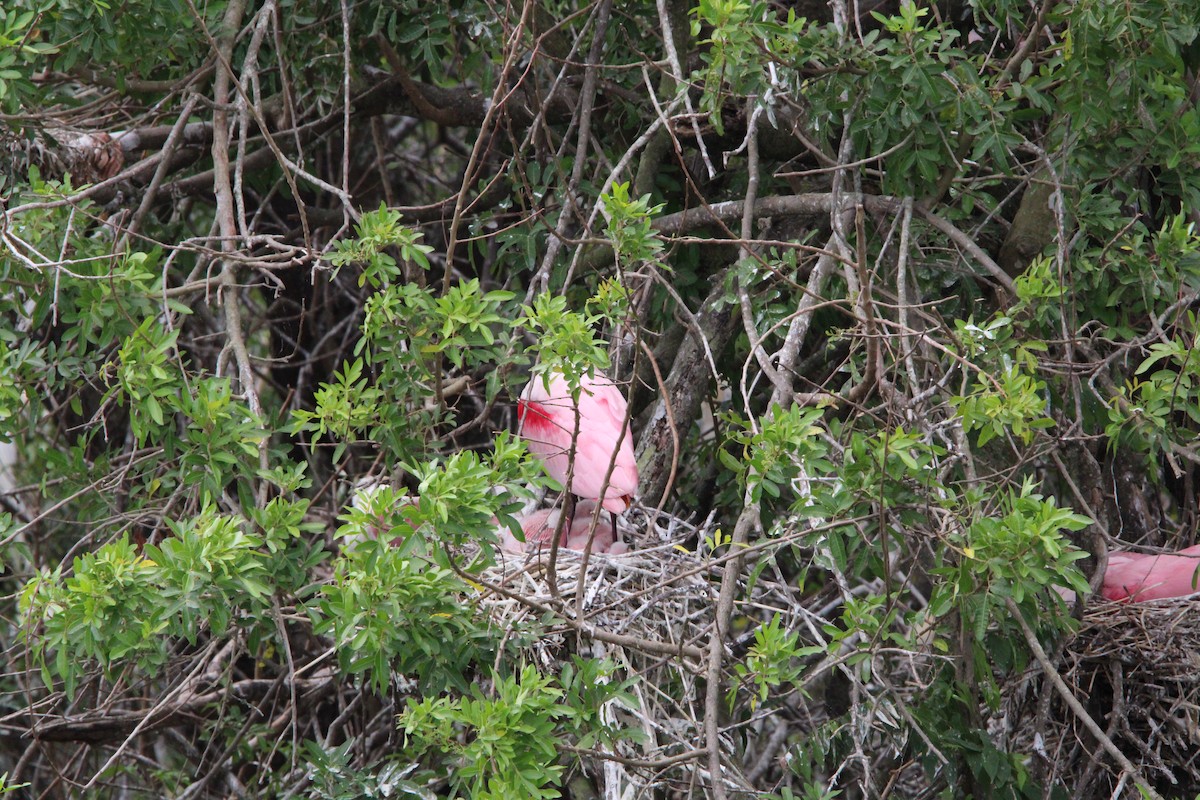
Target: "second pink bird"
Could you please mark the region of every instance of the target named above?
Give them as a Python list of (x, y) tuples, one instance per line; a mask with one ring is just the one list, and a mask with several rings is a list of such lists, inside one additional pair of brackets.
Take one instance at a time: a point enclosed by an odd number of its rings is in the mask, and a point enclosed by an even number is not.
[(1104, 597), (1110, 600), (1146, 601), (1184, 596), (1200, 591), (1200, 546), (1193, 546), (1172, 554), (1153, 555), (1118, 551), (1110, 552), (1101, 590)]
[[(594, 378), (582, 377), (578, 410), (578, 433), (574, 471), (569, 491), (582, 498), (598, 501), (603, 508), (617, 514), (627, 510), (637, 490), (638, 473), (633, 451), (632, 437), (626, 422), (627, 403), (620, 391), (604, 374), (597, 371)], [(545, 376), (535, 376), (525, 389), (518, 404), (519, 430), (530, 451), (541, 459), (547, 473), (562, 485), (566, 486), (572, 440), (576, 427), (576, 409), (564, 378), (559, 372)], [(603, 482), (612, 462), (613, 466), (607, 485)]]

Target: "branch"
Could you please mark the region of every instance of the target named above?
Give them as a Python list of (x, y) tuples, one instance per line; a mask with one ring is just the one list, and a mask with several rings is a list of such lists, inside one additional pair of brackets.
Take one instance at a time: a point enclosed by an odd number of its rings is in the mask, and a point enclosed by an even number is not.
[(568, 231), (571, 213), (577, 206), (570, 200), (577, 195), (587, 157), (592, 134), (592, 123), (598, 77), (612, 5), (611, 0), (602, 0), (597, 9), (592, 45), (588, 55), (580, 97), (577, 140), (571, 174), (564, 195), (564, 200), (552, 235), (548, 237), (547, 244), (536, 279), (531, 282), (531, 292), (536, 286), (546, 290), (552, 267)]
[(133, 78), (126, 75), (119, 81), (113, 76), (102, 73), (83, 65), (76, 65), (70, 69), (69, 74), (81, 82), (116, 90), (123, 93), (163, 94), (180, 92), (189, 86), (201, 83), (211, 77), (216, 63), (210, 58), (200, 67), (188, 75), (178, 79), (154, 80)]
[[(167, 697), (172, 702), (159, 702), (149, 709), (134, 711), (105, 709), (74, 718), (56, 717), (45, 723), (44, 718), (30, 718), (28, 725), (0, 724), (0, 738), (49, 742), (76, 742), (98, 744), (126, 739), (135, 733), (142, 734), (191, 722), (198, 716), (216, 715), (223, 704), (231, 700), (254, 705), (282, 685), (289, 685), (293, 682), (282, 679), (248, 679), (231, 684), (227, 687), (203, 693), (177, 692)], [(294, 687), (309, 700), (323, 695), (337, 683), (333, 668), (328, 668), (311, 677), (294, 681)]]
[[(235, 200), (231, 183), (229, 157), (229, 123), (227, 110), (230, 106), (230, 87), (234, 80), (229, 60), (235, 36), (245, 10), (245, 0), (233, 0), (226, 9), (219, 41), (214, 40), (219, 61), (214, 87), (213, 137), (212, 154), (214, 161), (214, 188), (217, 204), (217, 222), (221, 236), (221, 251), (226, 254), (234, 251), (239, 232), (235, 216)], [(254, 374), (246, 347), (239, 304), (241, 296), (237, 290), (234, 262), (226, 257), (222, 262), (221, 275), (222, 297), (228, 341), (236, 359), (241, 386), (251, 410), (260, 420), (264, 417), (255, 386)]]
[[(712, 280), (712, 289), (694, 318), (681, 302), (680, 311), (692, 320), (661, 390), (638, 439), (636, 455), (641, 476), (640, 491), (646, 504), (661, 505), (664, 498), (678, 430), (687, 431), (698, 415), (703, 401), (717, 377), (712, 354), (721, 352), (733, 337), (737, 322), (733, 306), (725, 303), (724, 272)], [(668, 403), (673, 411), (674, 425), (667, 411)]]
[(186, 139), (187, 121), (199, 99), (194, 96), (187, 100), (176, 121), (163, 144), (161, 150), (162, 157), (137, 209), (124, 233), (121, 248), (140, 230), (141, 224), (151, 209), (164, 179), (171, 166), (172, 157), (177, 149)]
[[(705, 702), (704, 727), (712, 787), (716, 800), (725, 800), (726, 794), (721, 775), (720, 722), (720, 704), (723, 685), (722, 668), (725, 652), (725, 640), (732, 611), (737, 582), (742, 570), (743, 560), (739, 558), (731, 562), (722, 577), (710, 647)], [(747, 159), (748, 181), (741, 222), (741, 238), (747, 242), (753, 235), (754, 209), (759, 183), (757, 135), (757, 109), (751, 110), (747, 136)], [(779, 393), (787, 394), (785, 379), (775, 370), (763, 348), (754, 320), (747, 288), (739, 280), (735, 280), (744, 329), (747, 335), (752, 353)], [(748, 505), (739, 517), (730, 546), (731, 551), (739, 551), (748, 539), (750, 528), (758, 525), (758, 507)], [(739, 247), (739, 261), (754, 257), (748, 243)]]
[[(725, 223), (744, 216), (744, 200), (732, 200), (694, 208), (661, 217), (654, 221), (654, 228), (663, 235), (678, 235), (715, 222)], [(816, 218), (831, 211), (834, 205), (834, 195), (830, 193), (809, 193), (798, 195), (783, 195), (758, 199), (754, 204), (753, 215), (758, 218), (780, 215)], [(944, 234), (969, 255), (999, 284), (1011, 295), (1015, 295), (1015, 286), (1011, 277), (962, 230), (928, 210), (916, 208), (928, 224)], [(859, 203), (870, 213), (903, 214), (905, 198), (860, 194), (847, 194), (846, 200), (849, 204)]]

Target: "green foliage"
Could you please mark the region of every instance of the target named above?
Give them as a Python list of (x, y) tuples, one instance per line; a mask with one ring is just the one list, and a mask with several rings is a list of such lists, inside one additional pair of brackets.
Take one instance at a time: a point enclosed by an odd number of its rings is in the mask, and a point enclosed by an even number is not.
[[(494, 451), (485, 463), (471, 450), (452, 454), (442, 462), (432, 462), (409, 467), (419, 483), (417, 496), (409, 497), (385, 485), (360, 490), (342, 520), (346, 523), (338, 530), (338, 536), (351, 542), (367, 538), (391, 543), (401, 555), (432, 559), (450, 569), (451, 563), (447, 547), (460, 547), (466, 543), (495, 545), (497, 523), (509, 527), (517, 524), (511, 515), (520, 505), (515, 495), (498, 494), (495, 487), (509, 485), (516, 486), (534, 481), (541, 469), (528, 456), (522, 441), (505, 433), (497, 435)], [(476, 568), (486, 562), (486, 558), (471, 568)]]
[[(862, 508), (861, 502), (869, 500), (899, 514), (901, 522), (916, 522), (908, 514), (928, 496), (935, 465), (946, 452), (945, 448), (932, 443), (915, 431), (899, 427), (894, 430), (868, 434), (855, 432), (850, 435), (840, 475), (841, 484), (832, 491), (835, 499), (849, 500)], [(954, 498), (948, 497), (946, 502), (953, 502)]]
[(263, 563), (266, 572), (276, 584), (279, 593), (286, 597), (303, 598), (316, 590), (310, 580), (317, 566), (325, 561), (326, 555), (317, 536), (325, 527), (309, 517), (309, 500), (286, 497), (277, 497), (269, 500), (265, 507), (252, 509), (251, 520), (261, 533), (266, 551)]
[[(149, 43), (157, 42), (155, 61), (163, 76), (179, 77), (200, 63), (205, 42), (186, 3), (164, 3), (151, 0), (132, 0), (118, 4), (99, 0), (14, 0), (15, 7), (37, 9), (44, 38), (57, 43), (71, 42), (69, 47), (62, 45), (56, 66), (64, 70), (86, 63), (111, 65), (115, 76), (122, 86), (132, 70), (141, 67)], [(223, 12), (223, 7), (199, 7), (205, 24), (212, 26)]]
[(805, 738), (801, 746), (793, 748), (788, 752), (787, 757), (790, 772), (800, 780), (800, 792), (794, 792), (785, 786), (776, 797), (780, 800), (833, 800), (842, 795), (842, 791), (830, 788), (822, 778), (823, 768), (828, 761), (837, 758), (836, 740), (837, 736), (836, 723), (831, 721), (819, 726)]
[(0, 774), (0, 794), (7, 794), (15, 792), (28, 786), (28, 783), (13, 784), (9, 782), (8, 772), (4, 772), (3, 774)]
[(1012, 435), (1028, 446), (1037, 431), (1053, 427), (1054, 423), (1048, 412), (1051, 406), (1047, 384), (1030, 373), (1037, 365), (1037, 353), (1046, 349), (1045, 344), (1035, 339), (1018, 338), (1012, 318), (998, 315), (981, 327), (972, 321), (957, 321), (957, 332), (966, 356), (989, 366), (996, 364), (999, 375), (981, 368), (969, 393), (948, 398), (962, 420), (965, 432), (979, 431), (978, 444), (981, 448), (994, 438)]
[[(571, 712), (562, 702), (563, 690), (555, 686), (553, 679), (539, 674), (532, 666), (525, 666), (516, 677), (493, 677), (493, 696), (487, 697), (477, 685), (472, 686), (469, 695), (456, 700), (444, 697), (410, 700), (398, 720), (407, 745), (419, 754), (435, 753), (446, 759), (453, 796), (481, 800), (504, 800), (521, 796), (546, 800), (560, 796), (556, 788), (564, 770), (558, 762), (555, 723)], [(457, 734), (460, 727), (470, 734), (464, 738)]]
[(418, 783), (406, 778), (413, 771), (411, 766), (396, 761), (388, 762), (376, 768), (356, 769), (352, 766), (353, 740), (327, 750), (316, 742), (309, 740), (304, 742), (304, 757), (311, 776), (311, 783), (305, 796), (314, 800), (360, 800), (365, 797), (408, 797), (430, 800), (435, 796)]
[(766, 51), (795, 52), (789, 41), (804, 35), (805, 19), (795, 17), (794, 9), (789, 11), (785, 22), (778, 22), (766, 2), (737, 0), (700, 0), (691, 13), (695, 18), (691, 24), (692, 37), (700, 37), (701, 58), (705, 66), (696, 83), (704, 87), (699, 106), (708, 117), (719, 135), (724, 133), (722, 107), (726, 100), (741, 95), (763, 94), (770, 85), (760, 53)]
[(19, 5), (0, 12), (0, 107), (7, 113), (14, 113), (21, 107), (22, 101), (35, 92), (34, 86), (29, 77), (43, 57), (58, 53), (58, 47), (50, 43), (37, 41), (38, 36), (36, 26), (38, 14), (32, 10), (23, 10)]
[(614, 321), (630, 319), (632, 299), (629, 289), (615, 278), (602, 281), (597, 288), (595, 296), (588, 301), (588, 307), (594, 309), (600, 317)]
[(158, 546), (146, 545), (141, 554), (126, 535), (76, 559), (68, 577), (62, 569), (44, 570), (25, 586), (20, 601), (26, 639), (48, 687), (60, 678), (68, 695), (73, 695), (80, 680), (95, 663), (108, 671), (131, 663), (152, 676), (165, 664), (170, 640), (183, 638), (194, 644), (203, 629), (220, 634), (245, 613), (261, 612), (274, 588), (265, 569), (260, 538), (243, 532), (240, 521), (206, 511), (189, 522), (169, 522), (174, 535)]
[[(805, 468), (820, 472), (829, 467), (824, 459), (828, 449), (822, 438), (823, 430), (817, 423), (823, 412), (819, 409), (808, 409), (792, 406), (785, 410), (775, 407), (772, 413), (757, 421), (760, 427), (757, 432), (748, 427), (732, 435), (732, 442), (742, 447), (741, 459), (725, 448), (720, 451), (721, 462), (735, 474), (748, 491), (752, 502), (760, 502), (764, 493), (771, 498), (779, 498), (792, 482), (798, 479)], [(737, 424), (737, 420), (731, 418), (729, 422)]]
[(1174, 445), (1195, 441), (1195, 430), (1200, 429), (1200, 354), (1196, 353), (1197, 318), (1193, 311), (1186, 314), (1186, 321), (1177, 337), (1151, 344), (1148, 355), (1136, 369), (1133, 377), (1109, 408), (1109, 423), (1106, 432), (1110, 439), (1152, 456), (1170, 452)]
[[(134, 252), (127, 255), (112, 267), (101, 261), (80, 265), (80, 273), (74, 274), (64, 269), (55, 278), (62, 293), (64, 282), (68, 287), (66, 294), (67, 302), (59, 306), (58, 314), (66, 327), (62, 341), (86, 343), (101, 348), (132, 333), (136, 320), (155, 316), (161, 308), (162, 282), (159, 251)], [(53, 299), (39, 297), (34, 314), (53, 312)], [(169, 303), (167, 308), (176, 313), (188, 313), (188, 308), (177, 303)]]
[(369, 486), (356, 491), (350, 505), (338, 519), (343, 523), (335, 533), (343, 549), (352, 548), (357, 542), (377, 539), (383, 542), (406, 547), (408, 538), (421, 538), (414, 535), (420, 523), (414, 525), (415, 501), (404, 492), (396, 490), (389, 486)]
[[(1061, 324), (1061, 318), (1068, 289), (1055, 273), (1053, 259), (1044, 256), (1035, 258), (1022, 274), (1014, 280), (1018, 300), (1012, 310), (1012, 318), (1028, 317), (1034, 330), (1045, 331), (1047, 335)], [(994, 329), (986, 333), (994, 335), (995, 327), (1006, 324), (1006, 320), (993, 319), (988, 326)]]
[(182, 388), (182, 377), (173, 360), (178, 332), (167, 330), (155, 319), (147, 318), (124, 341), (118, 354), (116, 369), (116, 384), (110, 392), (110, 396), (128, 405), (130, 412), (130, 427), (139, 445), (144, 444), (149, 438), (160, 439), (169, 425), (173, 427), (174, 421), (168, 417)]
[(1053, 427), (1054, 421), (1046, 415), (1048, 404), (1045, 382), (1023, 372), (1014, 366), (997, 376), (985, 376), (977, 381), (968, 395), (955, 397), (951, 400), (962, 419), (965, 432), (979, 431), (978, 443), (981, 447), (992, 439), (1011, 433), (1028, 446), (1037, 430)]
[[(412, 676), (425, 692), (467, 689), (469, 669), (476, 664), (490, 664), (497, 645), (493, 634), (475, 618), (467, 598), (468, 587), (452, 569), (448, 546), (482, 543), (489, 547), (496, 542), (496, 524), (516, 525), (511, 516), (519, 504), (492, 491), (495, 486), (531, 476), (535, 469), (519, 441), (501, 434), (487, 464), (471, 451), (456, 452), (442, 462), (411, 466), (419, 484), (417, 496), (409, 498), (385, 486), (363, 490), (344, 516), (337, 536), (343, 541), (342, 554), (334, 563), (334, 577), (307, 606), (317, 633), (330, 635), (336, 643), (340, 667), (348, 674), (362, 675), (377, 692), (385, 692), (394, 672)], [(481, 568), (486, 558), (472, 567)]]
[(635, 711), (639, 706), (632, 692), (639, 682), (632, 676), (621, 680), (617, 678), (618, 666), (609, 660), (586, 659), (573, 655), (570, 661), (563, 664), (558, 680), (563, 692), (562, 699), (563, 724), (576, 740), (576, 746), (583, 748), (594, 748), (598, 745), (614, 746), (618, 741), (627, 740), (641, 741), (640, 731), (623, 727), (606, 719), (603, 712), (606, 706), (618, 706)]
[(88, 661), (107, 667), (128, 662), (150, 673), (165, 662), (165, 643), (161, 635), (168, 625), (161, 615), (157, 597), (159, 588), (154, 579), (157, 569), (153, 563), (139, 555), (126, 537), (76, 559), (70, 577), (64, 578), (62, 570), (44, 571), (27, 583), (20, 599), (27, 642), (41, 668), (42, 682), (51, 687), (56, 676), (63, 681), (66, 693), (72, 696)]
[[(315, 394), (315, 410), (298, 409), (293, 413), (297, 430), (309, 431), (320, 437), (330, 433), (345, 441), (353, 441), (359, 432), (366, 430), (379, 423), (380, 408), (384, 400), (384, 393), (380, 390), (370, 386), (364, 374), (365, 362), (361, 357), (345, 364), (334, 375), (334, 383), (323, 383)], [(340, 443), (333, 460), (338, 461), (345, 449), (345, 443)]]
[[(509, 319), (501, 312), (505, 304), (513, 297), (512, 293), (500, 291), (483, 292), (477, 279), (452, 287), (447, 295), (436, 299), (413, 284), (395, 287), (373, 296), (367, 305), (364, 325), (365, 345), (374, 351), (393, 342), (396, 335), (401, 332), (408, 340), (416, 356), (427, 358), (436, 355), (446, 355), (456, 366), (463, 367), (486, 363), (489, 356), (497, 356), (494, 347), (497, 341), (492, 329)], [(402, 330), (395, 329), (403, 322)]]
[(493, 541), (493, 518), (499, 516), (506, 527), (516, 524), (510, 515), (516, 507), (511, 498), (497, 495), (494, 488), (532, 479), (536, 468), (528, 457), (522, 441), (501, 432), (497, 437), (494, 450), (489, 463), (483, 463), (473, 451), (465, 451), (453, 454), (440, 464), (417, 465), (411, 469), (419, 482), (416, 518), (428, 521), (436, 531), (438, 544), (457, 546), (482, 539), (489, 542)]
[(1020, 489), (1004, 498), (999, 515), (978, 515), (962, 533), (951, 538), (955, 553), (939, 571), (948, 581), (938, 586), (930, 600), (930, 612), (935, 615), (945, 614), (955, 602), (961, 606), (964, 622), (975, 638), (981, 642), (995, 625), (1011, 630), (1013, 625), (1005, 608), (1005, 599), (1010, 598), (1020, 606), (1028, 605), (1032, 616), (1039, 613), (1038, 598), (1044, 604), (1051, 586), (1066, 586), (1081, 594), (1089, 591), (1087, 581), (1073, 564), (1088, 555), (1072, 546), (1062, 532), (1083, 530), (1092, 520), (1057, 505), (1054, 499), (1037, 494), (1031, 481), (1027, 480)]
[[(451, 7), (414, 0), (400, 0), (368, 7), (360, 18), (364, 27), (362, 39), (376, 32), (383, 34), (417, 64), (430, 70), (433, 80), (438, 83), (448, 82), (463, 74), (478, 75), (485, 79), (493, 77), (489, 67), (495, 51), (505, 43), (503, 33), (497, 28), (494, 8), (479, 0), (466, 0)], [(483, 83), (479, 89), (486, 94), (492, 91), (491, 83)]]
[(172, 533), (158, 546), (147, 544), (144, 549), (145, 558), (157, 567), (154, 578), (160, 588), (159, 603), (170, 620), (173, 635), (181, 635), (194, 645), (201, 630), (206, 628), (219, 636), (226, 631), (235, 612), (261, 610), (272, 593), (271, 578), (265, 568), (260, 537), (242, 532), (242, 523), (231, 517), (206, 514), (189, 523), (171, 523)]
[(335, 559), (333, 579), (308, 606), (316, 633), (332, 637), (343, 672), (363, 676), (375, 692), (386, 692), (394, 672), (411, 675), (425, 693), (438, 693), (450, 688), (467, 691), (469, 666), (476, 663), (490, 664), (494, 647), (491, 634), (474, 618), (464, 596), (466, 587), (453, 572), (409, 557), (379, 539), (361, 542)]
[(568, 309), (566, 298), (543, 293), (535, 297), (532, 306), (525, 306), (519, 323), (534, 332), (538, 338), (532, 349), (538, 356), (537, 374), (562, 372), (573, 392), (577, 390), (579, 377), (610, 366), (607, 352), (596, 338), (594, 328), (603, 318), (598, 315), (585, 315)]
[(652, 218), (661, 212), (665, 204), (650, 205), (650, 194), (631, 200), (629, 193), (629, 182), (613, 184), (610, 194), (602, 195), (600, 200), (608, 216), (608, 230), (617, 255), (617, 260), (627, 268), (636, 268), (645, 262), (660, 265), (659, 257), (664, 245), (653, 232)]
[(418, 230), (400, 225), (401, 214), (381, 204), (379, 209), (363, 214), (360, 222), (356, 224), (356, 238), (341, 239), (335, 242), (328, 261), (335, 268), (334, 274), (344, 266), (353, 263), (363, 263), (363, 269), (359, 277), (359, 286), (369, 283), (374, 290), (392, 284), (403, 275), (395, 258), (387, 252), (387, 248), (398, 248), (401, 262), (414, 264), (423, 270), (430, 270), (428, 255), (434, 248), (420, 243), (422, 235)]
[[(1007, 166), (1007, 150), (1019, 140), (1003, 117), (1015, 107), (996, 95), (995, 90), (983, 83), (961, 49), (956, 46), (958, 32), (946, 25), (926, 25), (928, 10), (906, 0), (900, 3), (898, 15), (886, 16), (872, 12), (889, 36), (875, 31), (864, 38), (864, 49), (859, 66), (867, 70), (868, 80), (861, 109), (856, 114), (851, 128), (858, 142), (873, 152), (896, 151), (888, 159), (886, 191), (902, 194), (918, 193), (933, 186), (947, 164), (955, 157), (948, 141), (948, 131), (956, 130), (980, 136), (975, 152), (1001, 158), (1000, 167)], [(905, 87), (904, 91), (893, 91), (897, 85)]]
[[(1200, 129), (1200, 118), (1194, 105), (1181, 106), (1179, 92), (1184, 88), (1179, 80), (1195, 62), (1193, 50), (1200, 28), (1194, 8), (1161, 0), (1140, 0), (1119, 8), (1102, 3), (1085, 3), (1071, 12), (1063, 85), (1056, 95), (1064, 112), (1071, 120), (1072, 133), (1081, 143), (1072, 153), (1084, 175), (1097, 182), (1085, 187), (1085, 193), (1103, 191), (1103, 183), (1111, 181), (1119, 196), (1145, 191), (1134, 187), (1117, 168), (1134, 152), (1142, 164), (1162, 166), (1161, 190), (1181, 193), (1189, 206), (1196, 198), (1196, 188), (1179, 171), (1197, 152), (1196, 132)], [(1131, 119), (1128, 108), (1143, 107), (1150, 113)], [(1113, 72), (1112, 64), (1127, 64), (1130, 68)], [(1106, 89), (1096, 93), (1097, 84)]]
[(860, 680), (867, 681), (872, 680), (872, 671), (875, 665), (874, 650), (880, 645), (911, 649), (916, 646), (911, 633), (905, 632), (911, 620), (905, 620), (903, 614), (884, 594), (847, 598), (838, 624), (825, 625), (824, 630), (829, 637), (828, 648), (830, 654), (845, 653), (846, 664), (857, 669)]
[(938, 771), (947, 772), (950, 780), (959, 781), (964, 772), (969, 774), (982, 786), (991, 787), (994, 797), (1006, 800), (1032, 800), (1043, 796), (1042, 787), (1030, 776), (1026, 760), (1019, 753), (1008, 753), (998, 748), (985, 731), (968, 729), (963, 726), (961, 718), (965, 703), (969, 702), (956, 687), (940, 684), (912, 709), (939, 752), (955, 753), (956, 758), (949, 763), (938, 760), (936, 754), (929, 750), (923, 759), (926, 772)]
[[(1080, 301), (1091, 307), (1112, 335), (1124, 338), (1133, 336), (1147, 316), (1160, 317), (1178, 300), (1180, 289), (1194, 291), (1200, 288), (1200, 240), (1193, 225), (1181, 214), (1165, 219), (1156, 233), (1150, 233), (1138, 222), (1112, 240), (1085, 248), (1073, 263), (1072, 289)], [(1095, 209), (1096, 216), (1108, 216), (1113, 210), (1102, 206)]]
[(754, 642), (745, 659), (734, 665), (735, 684), (731, 686), (727, 695), (727, 701), (731, 707), (736, 700), (738, 687), (748, 685), (754, 689), (749, 703), (752, 710), (765, 701), (784, 684), (794, 684), (803, 672), (803, 666), (797, 663), (798, 659), (824, 652), (824, 647), (800, 647), (798, 633), (786, 631), (782, 628), (779, 615), (775, 613), (769, 621), (757, 627), (754, 633)]
[(16, 421), (22, 414), (27, 405), (20, 387), (24, 384), (21, 374), (27, 366), (40, 360), (36, 343), (26, 341), (15, 347), (11, 347), (6, 344), (0, 351), (0, 442), (13, 442), (11, 433), (16, 427)]
[(177, 484), (186, 484), (194, 481), (199, 486), (201, 504), (216, 503), (232, 479), (254, 475), (258, 467), (259, 449), (266, 435), (261, 426), (245, 403), (234, 399), (230, 380), (222, 378), (201, 377), (193, 380), (189, 390), (184, 390), (179, 407), (188, 420), (179, 439), (180, 452)]
[(505, 291), (484, 291), (476, 278), (451, 287), (447, 293), (437, 297), (417, 283), (398, 282), (403, 273), (386, 248), (399, 247), (401, 259), (428, 270), (430, 247), (419, 243), (420, 233), (399, 224), (399, 214), (383, 207), (365, 215), (357, 228), (358, 237), (337, 242), (330, 260), (335, 267), (361, 262), (365, 264), (359, 283), (378, 289), (366, 302), (362, 337), (355, 346), (356, 359), (346, 362), (331, 383), (323, 383), (316, 393), (316, 408), (293, 411), (294, 429), (338, 438), (335, 461), (341, 459), (349, 443), (363, 439), (378, 443), (404, 461), (420, 461), (429, 455), (431, 441), (439, 427), (451, 421), (447, 406), (427, 403), (429, 387), (442, 385), (441, 369), (447, 364), (467, 374), (487, 367), (486, 395), (494, 399), (502, 389), (500, 365), (517, 362), (511, 352), (512, 316), (508, 307), (515, 294)]

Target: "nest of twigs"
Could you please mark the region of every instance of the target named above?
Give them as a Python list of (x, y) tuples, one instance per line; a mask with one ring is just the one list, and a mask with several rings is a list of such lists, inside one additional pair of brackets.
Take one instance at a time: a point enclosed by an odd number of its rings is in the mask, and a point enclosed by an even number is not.
[[(481, 575), (478, 602), (504, 630), (517, 630), (526, 619), (553, 620), (549, 633), (530, 645), (529, 658), (550, 669), (573, 653), (613, 659), (623, 677), (638, 676), (632, 685), (633, 703), (604, 709), (605, 722), (640, 732), (639, 739), (623, 741), (582, 762), (603, 773), (604, 798), (689, 796), (709, 780), (705, 726), (718, 724), (704, 704), (721, 580), (732, 556), (727, 547), (710, 551), (711, 528), (664, 514), (633, 512), (622, 521), (622, 539), (632, 545), (628, 553), (590, 555), (559, 549), (552, 571), (548, 554), (507, 556)], [(821, 699), (825, 680), (838, 673), (834, 656), (807, 668), (802, 688), (819, 697), (814, 704), (793, 688), (783, 687), (764, 704), (740, 704), (736, 722), (722, 720), (719, 735), (724, 763), (740, 765), (721, 774), (727, 789), (735, 797), (751, 791), (755, 783), (786, 773), (787, 744), (796, 734), (813, 732), (830, 719)], [(724, 687), (738, 691), (739, 681), (734, 665), (744, 657), (758, 627), (777, 615), (785, 629), (807, 632), (817, 641), (829, 613), (818, 610), (834, 594), (803, 597), (795, 582), (770, 558), (760, 569), (742, 568), (723, 659)], [(917, 664), (889, 664), (879, 669), (900, 681), (887, 702), (857, 704), (852, 710), (854, 736), (889, 741), (897, 737), (893, 704), (906, 702), (912, 685), (906, 678)], [(721, 712), (728, 711), (727, 697), (721, 697)]]
[[(1140, 777), (1165, 797), (1196, 797), (1200, 789), (1200, 610), (1195, 597), (1125, 604), (1094, 599), (1085, 614), (1078, 634), (1066, 644), (1058, 668), (1063, 680), (1101, 730), (1140, 772)], [(1043, 744), (1033, 747), (1046, 766), (1048, 780), (1071, 788), (1075, 797), (1141, 797), (1134, 786), (1136, 778), (1123, 769), (1107, 746), (1089, 728), (1079, 713), (1071, 710), (1050, 686), (1044, 685), (1047, 700), (1039, 703), (1037, 731), (1044, 731)]]
[[(711, 610), (720, 578), (694, 550), (696, 528), (678, 519), (663, 514), (655, 526), (643, 517), (638, 520), (637, 531), (621, 526), (624, 540), (636, 540), (629, 552), (616, 555), (581, 552), (560, 547), (553, 568), (555, 581), (551, 582), (551, 557), (548, 546), (533, 554), (504, 554), (484, 575), (494, 587), (480, 598), (500, 624), (516, 623), (541, 607), (561, 609), (584, 629), (695, 647), (706, 641)], [(538, 649), (550, 652), (561, 646), (561, 637), (544, 638)]]
[[(602, 760), (606, 788), (641, 789), (671, 783), (671, 770), (662, 763), (698, 747), (704, 736), (701, 728), (703, 689), (697, 677), (703, 673), (702, 655), (709, 639), (712, 616), (720, 582), (720, 567), (696, 552), (695, 542), (703, 537), (696, 527), (672, 516), (634, 513), (629, 526), (622, 520), (622, 538), (633, 545), (625, 554), (583, 553), (560, 547), (552, 565), (548, 548), (529, 554), (503, 554), (496, 564), (482, 573), (478, 601), (500, 628), (512, 631), (535, 619), (554, 619), (549, 632), (528, 646), (528, 658), (552, 669), (575, 652), (592, 657), (607, 657), (628, 674), (642, 675), (634, 687), (636, 708), (614, 704), (602, 711), (608, 723), (641, 731), (641, 742), (622, 742)], [(671, 691), (653, 692), (654, 687), (669, 687)]]

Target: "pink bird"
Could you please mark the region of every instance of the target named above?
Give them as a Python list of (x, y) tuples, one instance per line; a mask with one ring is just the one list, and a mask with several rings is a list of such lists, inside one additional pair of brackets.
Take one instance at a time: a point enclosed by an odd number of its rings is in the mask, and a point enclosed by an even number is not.
[[(539, 510), (518, 519), (524, 532), (525, 542), (519, 542), (507, 528), (500, 528), (501, 548), (508, 552), (519, 553), (540, 549), (547, 550), (562, 513), (559, 508)], [(587, 500), (577, 504), (569, 524), (564, 525), (560, 540), (560, 547), (580, 551), (586, 549), (593, 517), (597, 507), (594, 501)], [(618, 554), (626, 551), (625, 543), (617, 542), (615, 532), (611, 524), (603, 518), (597, 518), (595, 534), (592, 544), (592, 552)]]
[(1154, 555), (1115, 551), (1110, 553), (1101, 591), (1104, 597), (1110, 600), (1146, 601), (1184, 596), (1200, 591), (1200, 545), (1183, 549), (1175, 554)]
[[(637, 490), (638, 476), (631, 435), (626, 422), (627, 403), (620, 391), (604, 374), (597, 371), (595, 378), (582, 377), (578, 410), (578, 430), (574, 471), (569, 492), (582, 498), (599, 502), (603, 508), (617, 515), (626, 510)], [(572, 439), (576, 426), (576, 408), (571, 398), (565, 378), (558, 372), (545, 376), (535, 376), (525, 389), (518, 404), (520, 435), (526, 440), (529, 450), (541, 459), (546, 472), (561, 484), (566, 485)], [(604, 481), (611, 462), (613, 466), (607, 485)]]

